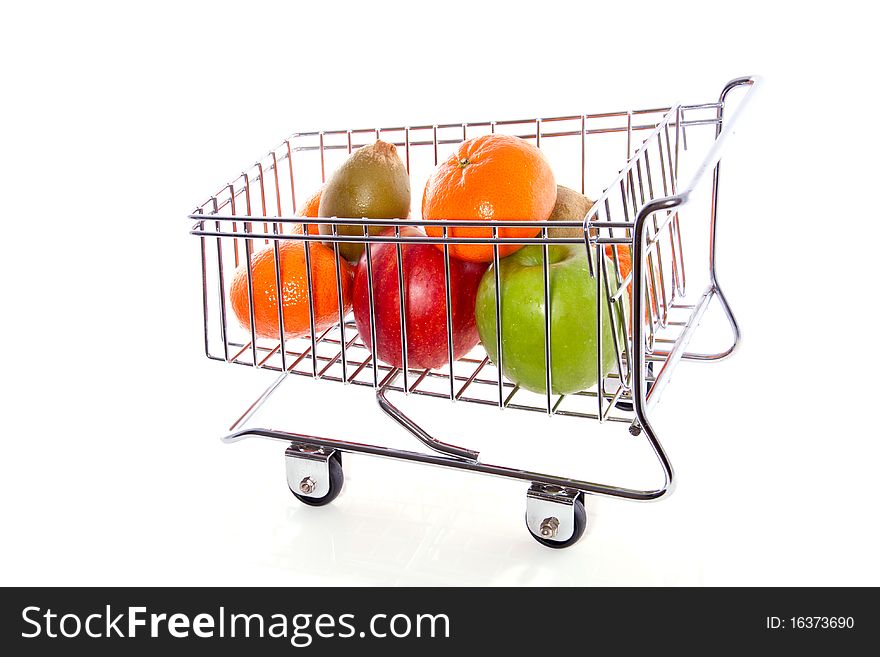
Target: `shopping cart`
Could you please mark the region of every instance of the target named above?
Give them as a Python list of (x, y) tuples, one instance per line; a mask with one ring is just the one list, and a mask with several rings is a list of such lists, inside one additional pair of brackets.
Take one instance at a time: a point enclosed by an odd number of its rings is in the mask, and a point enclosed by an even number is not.
[[(759, 84), (756, 77), (742, 77), (727, 83), (716, 102), (637, 110), (530, 119), (301, 132), (292, 135), (188, 215), (201, 247), (205, 353), (209, 358), (279, 372), (278, 377), (235, 423), (223, 439), (230, 444), (252, 436), (284, 442), (288, 485), (299, 501), (319, 507), (337, 497), (343, 485), (342, 453), (366, 454), (527, 481), (526, 524), (534, 539), (558, 549), (575, 543), (586, 529), (585, 493), (647, 502), (669, 495), (674, 482), (672, 465), (651, 424), (651, 412), (680, 361), (718, 361), (734, 353), (741, 333), (717, 278), (716, 251), (720, 158), (737, 119)], [(417, 240), (444, 245), (446, 287), (449, 291), (449, 245), (463, 243), (492, 244), (497, 277), (500, 244), (537, 244), (543, 248), (544, 308), (549, 308), (548, 246), (555, 244), (583, 244), (600, 303), (597, 321), (613, 324), (611, 344), (604, 344), (599, 330), (598, 360), (610, 349), (615, 357), (612, 371), (592, 388), (565, 396), (553, 393), (550, 313), (545, 313), (544, 360), (547, 383), (543, 396), (528, 392), (503, 375), (501, 296), (496, 301), (497, 363), (493, 363), (482, 346), (438, 369), (409, 368), (404, 337), (401, 367), (390, 366), (376, 356), (376, 339), (362, 341), (350, 313), (339, 304), (338, 321), (327, 330), (315, 330), (314, 308), (310, 308), (310, 333), (302, 339), (263, 338), (239, 325), (229, 311), (231, 267), (245, 267), (250, 281), (251, 256), (257, 249), (274, 249), (275, 269), (280, 272), (279, 245), (287, 239), (305, 242), (306, 272), (312, 242), (323, 242), (338, 250), (343, 243), (393, 243), (398, 248)], [(373, 235), (367, 229), (390, 221), (358, 218), (321, 219), (331, 234), (315, 234), (296, 213), (307, 194), (318, 188), (344, 158), (358, 148), (379, 139), (396, 144), (417, 193), (432, 168), (465, 139), (492, 133), (512, 134), (532, 142), (543, 151), (556, 171), (570, 171), (569, 180), (584, 193), (595, 170), (608, 172), (607, 161), (626, 150), (625, 163), (581, 221), (529, 223), (541, 230), (534, 238), (507, 237), (498, 230), (524, 223), (394, 220), (394, 226), (441, 226), (443, 237), (402, 236), (399, 230)], [(420, 395), (441, 400), (578, 418), (603, 424), (626, 426), (631, 435), (645, 437), (663, 473), (663, 484), (653, 490), (623, 487), (483, 462), (478, 451), (439, 440), (402, 412), (388, 394)], [(248, 421), (291, 374), (373, 388), (380, 408), (427, 449), (416, 451), (254, 426)], [(733, 333), (729, 345), (706, 353), (687, 349), (712, 301), (719, 303)], [(707, 285), (695, 294), (686, 276), (685, 250), (699, 250), (708, 266)], [(451, 237), (449, 228), (482, 225), (491, 230), (491, 237), (471, 238)], [(631, 248), (632, 273), (621, 271), (621, 248)], [(549, 236), (553, 227), (579, 228), (578, 237)], [(702, 227), (707, 235), (695, 246), (686, 236)], [(731, 113), (728, 96), (739, 88), (737, 111)], [(339, 228), (361, 226), (364, 235), (344, 235)], [(681, 174), (687, 158), (693, 161), (686, 181)], [(375, 327), (375, 309), (370, 296), (370, 327)], [(447, 326), (452, 336), (451, 304), (447, 303)], [(406, 312), (401, 312), (401, 335), (406, 336)], [(704, 148), (695, 147), (697, 133), (704, 136)], [(696, 202), (702, 189), (707, 208)], [(685, 206), (694, 207), (686, 219), (681, 216)], [(253, 318), (253, 291), (247, 296)], [(342, 299), (339, 268), (336, 282)]]

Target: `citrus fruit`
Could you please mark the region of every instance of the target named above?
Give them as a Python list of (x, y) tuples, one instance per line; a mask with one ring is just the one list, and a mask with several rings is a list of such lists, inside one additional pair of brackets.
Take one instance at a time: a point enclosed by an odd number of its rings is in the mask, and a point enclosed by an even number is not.
[[(625, 245), (617, 245), (617, 254), (620, 267), (621, 280), (624, 280), (632, 272), (632, 264), (630, 247)], [(614, 261), (614, 247), (611, 245), (605, 245), (605, 251), (606, 255), (613, 264)], [(631, 295), (631, 286), (629, 286), (630, 293)]]
[[(305, 241), (283, 241), (279, 246), (281, 292), (285, 338), (302, 337), (310, 332), (308, 283), (305, 259)], [(251, 271), (253, 286), (254, 331), (258, 337), (280, 339), (274, 248), (270, 246), (251, 255)], [(315, 332), (322, 331), (338, 321), (338, 299), (335, 257), (333, 251), (319, 243), (311, 242), (310, 254), (314, 312)], [(243, 263), (236, 269), (230, 290), (230, 295), (233, 311), (243, 327), (250, 331), (250, 316), (248, 304), (248, 282), (246, 265)], [(353, 269), (343, 258), (339, 259), (344, 313), (350, 309), (353, 280)]]
[[(307, 200), (296, 216), (315, 218), (319, 217), (319, 206), (323, 190), (323, 186)], [(309, 235), (319, 235), (319, 229), (318, 224), (308, 223), (308, 231)], [(303, 224), (293, 224), (293, 234), (303, 234)]]
[[(486, 222), (493, 220), (518, 221), (543, 221), (548, 219), (554, 207), (557, 192), (555, 180), (549, 165), (539, 149), (525, 140), (510, 135), (492, 134), (464, 141), (452, 156), (436, 168), (426, 184), (422, 204), (422, 217), (427, 220), (462, 220)], [(477, 244), (451, 244), (449, 250), (451, 255), (460, 259), (478, 262), (488, 262), (493, 260), (493, 246)], [(448, 236), (454, 238), (492, 238), (492, 228), (485, 226), (448, 228)], [(529, 238), (537, 236), (541, 229), (536, 227), (498, 228), (498, 237)], [(521, 248), (522, 244), (501, 244), (498, 256), (503, 257)], [(443, 237), (443, 227), (426, 226), (426, 232), (433, 237)]]
[[(617, 253), (620, 269), (621, 281), (623, 281), (629, 276), (632, 271), (632, 260), (630, 247), (625, 245), (617, 245)], [(657, 310), (657, 298), (651, 280), (650, 274), (646, 274), (646, 284), (651, 304), (651, 308), (656, 314)], [(606, 254), (609, 259), (609, 275), (613, 277), (614, 248), (610, 245), (606, 245), (605, 250)], [(632, 300), (633, 282), (631, 280), (627, 286), (627, 294), (631, 306)], [(656, 262), (654, 267), (655, 275), (659, 281), (659, 271)], [(650, 322), (650, 314), (646, 307), (645, 312), (646, 321)]]

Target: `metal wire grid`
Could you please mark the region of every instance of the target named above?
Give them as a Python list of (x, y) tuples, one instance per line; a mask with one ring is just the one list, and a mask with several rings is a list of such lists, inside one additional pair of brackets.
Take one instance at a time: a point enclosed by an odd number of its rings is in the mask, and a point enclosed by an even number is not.
[[(449, 399), (451, 386), (453, 400), (497, 407), (497, 368), (479, 347), (471, 354), (456, 361), (451, 378), (449, 368), (416, 370), (409, 369), (409, 387), (405, 389), (400, 381), (399, 370), (379, 361), (377, 366), (381, 386), (390, 391)], [(289, 374), (354, 385), (373, 387), (371, 350), (366, 347), (357, 335), (354, 323), (349, 320), (345, 324), (347, 334), (344, 369), (342, 343), (338, 324), (320, 333), (316, 341), (316, 351), (312, 352), (309, 337), (287, 341), (287, 370)], [(552, 411), (556, 415), (599, 419), (595, 411), (597, 391), (592, 389), (569, 395), (555, 395)], [(504, 408), (546, 413), (540, 396), (523, 389), (503, 378)], [(258, 345), (258, 367), (278, 372), (285, 371), (280, 354), (280, 342), (273, 345)], [(606, 390), (603, 421), (632, 423), (633, 413), (613, 405), (621, 396)], [(670, 328), (658, 340), (664, 343), (674, 343), (693, 305), (676, 305), (670, 310), (682, 320), (670, 322)], [(233, 342), (229, 345), (237, 349), (228, 362), (252, 367), (250, 343)], [(617, 383), (616, 373), (611, 373), (607, 382)], [(313, 365), (318, 370), (317, 377), (313, 373)]]
[[(487, 405), (629, 423), (633, 416), (616, 403), (631, 396), (632, 373), (629, 369), (632, 330), (626, 297), (632, 286), (631, 274), (622, 276), (621, 249), (632, 242), (631, 225), (642, 206), (653, 198), (675, 193), (680, 146), (686, 147), (685, 129), (692, 126), (717, 124), (718, 103), (691, 106), (540, 119), (297, 133), (218, 192), (189, 217), (198, 221), (192, 232), (201, 237), (205, 326), (205, 352), (210, 358), (304, 376)], [(455, 145), (479, 132), (492, 134), (505, 128), (540, 147), (550, 138), (580, 140), (581, 191), (585, 189), (588, 135), (626, 133), (627, 164), (598, 199), (584, 222), (532, 222), (542, 230), (536, 238), (515, 242), (541, 244), (544, 251), (545, 308), (549, 299), (548, 246), (557, 243), (586, 243), (579, 239), (548, 238), (548, 226), (580, 226), (588, 234), (587, 251), (599, 298), (606, 298), (609, 305), (598, 313), (600, 372), (603, 349), (612, 348), (616, 356), (614, 371), (593, 389), (570, 395), (552, 394), (549, 313), (546, 313), (545, 336), (546, 393), (543, 400), (505, 379), (481, 348), (439, 370), (414, 370), (408, 367), (404, 348), (402, 369), (384, 365), (362, 341), (352, 321), (339, 307), (340, 322), (322, 332), (315, 332), (313, 307), (309, 309), (311, 330), (306, 339), (259, 340), (254, 332), (253, 303), (249, 298), (251, 334), (248, 341), (232, 339), (227, 313), (228, 273), (224, 271), (224, 249), (237, 267), (242, 260), (249, 265), (255, 244), (264, 243), (275, 250), (276, 284), (280, 288), (279, 245), (280, 240), (331, 241), (336, 252), (341, 241), (392, 242), (397, 244), (400, 286), (404, 287), (400, 255), (401, 244), (422, 239), (401, 237), (398, 226), (423, 224), (418, 220), (395, 222), (398, 230), (391, 236), (368, 236), (347, 238), (337, 233), (338, 225), (369, 225), (368, 219), (321, 220), (333, 226), (333, 236), (293, 235), (291, 224), (301, 224), (304, 219), (289, 216), (296, 213), (297, 185), (293, 153), (312, 153), (319, 157), (321, 183), (328, 176), (327, 154), (338, 149), (344, 156), (379, 137), (398, 145), (409, 173), (414, 151), (430, 147), (436, 165), (441, 145)], [(673, 211), (659, 221), (656, 216), (649, 236), (646, 296), (647, 360), (663, 361), (684, 334), (693, 317), (693, 305), (678, 302), (687, 292), (679, 216)], [(449, 295), (448, 244), (472, 241), (494, 244), (497, 273), (498, 245), (511, 241), (497, 233), (503, 222), (492, 223), (492, 238), (473, 240), (448, 237), (447, 229), (464, 223), (453, 220), (430, 223), (444, 227), (443, 238), (429, 240), (445, 244), (447, 299)], [(209, 286), (216, 289), (222, 356), (214, 353), (209, 335), (213, 324), (208, 301)], [(614, 345), (601, 345), (601, 322), (612, 322)], [(208, 238), (217, 243), (213, 266), (209, 266)], [(305, 253), (310, 294), (312, 286), (308, 244)], [(499, 301), (496, 308), (499, 342), (502, 332)], [(633, 154), (634, 134), (645, 138)], [(371, 332), (376, 332), (371, 289)], [(406, 345), (406, 321), (401, 321), (402, 344)], [(405, 295), (401, 295), (401, 318), (405, 318)], [(606, 245), (612, 250), (610, 260), (602, 256)], [(279, 325), (283, 328), (283, 314), (279, 311)], [(342, 290), (337, 266), (337, 287)], [(701, 112), (711, 116), (691, 118)], [(430, 139), (418, 137), (428, 131)]]

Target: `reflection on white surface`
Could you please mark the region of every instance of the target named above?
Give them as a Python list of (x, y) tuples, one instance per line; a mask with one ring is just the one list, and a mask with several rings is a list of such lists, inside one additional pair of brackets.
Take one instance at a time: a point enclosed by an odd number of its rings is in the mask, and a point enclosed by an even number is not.
[[(625, 513), (626, 507), (651, 511), (659, 509), (659, 505), (631, 505), (614, 501), (588, 499), (588, 531), (579, 544), (566, 550), (551, 550), (536, 543), (527, 532), (524, 519), (526, 485), (496, 479), (370, 459), (346, 457), (346, 490), (333, 504), (322, 508), (305, 507), (285, 493), (279, 480), (275, 496), (260, 505), (247, 528), (239, 527), (233, 539), (265, 569), (285, 581), (361, 584), (422, 585), (545, 585), (556, 586), (621, 583), (663, 583), (664, 572), (671, 572), (678, 583), (700, 584), (699, 561), (686, 554), (671, 555), (660, 546), (645, 549), (658, 525), (657, 519), (644, 524), (641, 513)], [(657, 562), (668, 561), (658, 570)]]

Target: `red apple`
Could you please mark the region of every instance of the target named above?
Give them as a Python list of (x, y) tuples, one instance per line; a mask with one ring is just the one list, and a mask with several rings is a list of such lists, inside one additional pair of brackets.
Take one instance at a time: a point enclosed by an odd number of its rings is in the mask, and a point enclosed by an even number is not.
[[(438, 368), (448, 363), (447, 315), (443, 252), (430, 243), (411, 243), (401, 245), (406, 312), (407, 365), (414, 369)], [(376, 350), (379, 359), (392, 366), (402, 367), (400, 312), (397, 247), (394, 243), (374, 243), (370, 247), (377, 345)], [(457, 359), (466, 355), (480, 341), (475, 318), (475, 300), (480, 281), (488, 265), (464, 261), (449, 257), (449, 265), (452, 311), (453, 358)], [(354, 317), (360, 335), (367, 348), (371, 347), (367, 256), (364, 252), (357, 265), (353, 296)], [(400, 235), (406, 237), (426, 236), (422, 231), (413, 227), (400, 227)], [(388, 229), (381, 234), (393, 234), (393, 229)]]

